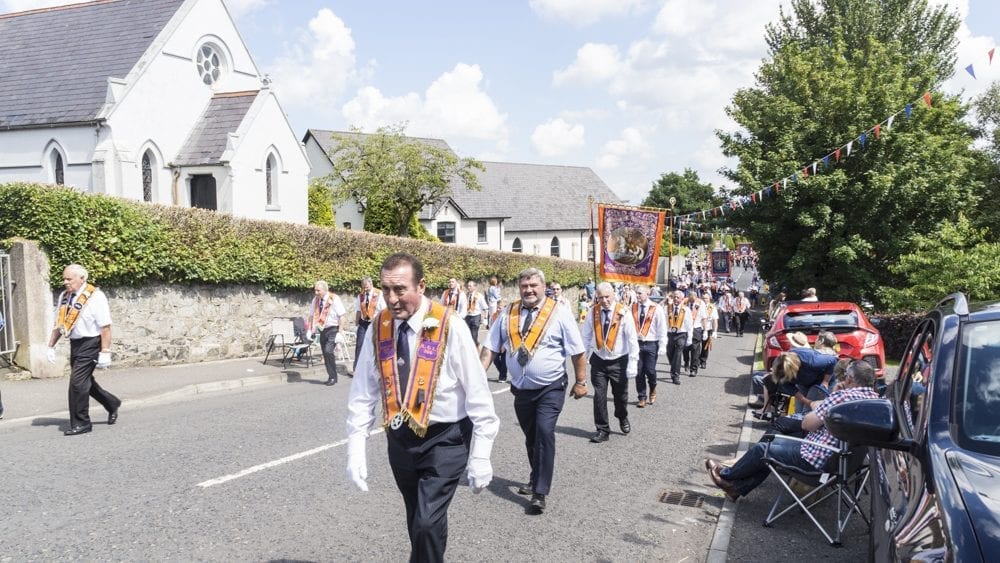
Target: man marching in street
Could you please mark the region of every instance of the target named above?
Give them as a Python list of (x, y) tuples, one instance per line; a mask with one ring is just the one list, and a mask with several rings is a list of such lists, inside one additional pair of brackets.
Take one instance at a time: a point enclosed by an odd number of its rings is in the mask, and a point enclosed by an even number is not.
[(314, 297), (311, 309), (310, 320), (310, 329), (312, 333), (320, 335), (320, 344), (328, 377), (326, 385), (331, 386), (337, 383), (338, 379), (335, 348), (337, 331), (344, 323), (346, 315), (346, 310), (340, 298), (336, 293), (329, 291), (328, 282), (319, 279), (314, 285)]
[(667, 322), (668, 326), (667, 333), (668, 342), (667, 347), (667, 354), (670, 365), (671, 380), (676, 385), (680, 385), (680, 374), (683, 352), (692, 333), (694, 325), (691, 312), (685, 305), (683, 292), (678, 290), (673, 293), (673, 299), (668, 302), (667, 309)]
[(491, 451), (499, 426), (487, 380), (466, 327), (458, 315), (425, 297), (424, 271), (419, 259), (409, 254), (395, 254), (384, 260), (379, 277), (387, 306), (375, 319), (369, 337), (365, 339), (348, 400), (348, 477), (363, 491), (367, 491), (366, 440), (376, 420), (375, 409), (381, 402), (390, 468), (404, 500), (411, 549), (410, 562), (443, 562), (448, 536), (447, 510), (463, 474), (475, 493), (481, 492), (492, 480)]
[(58, 297), (57, 321), (48, 341), (47, 360), (54, 364), (56, 356), (55, 345), (61, 337), (66, 336), (70, 341), (70, 361), (69, 404), (70, 428), (64, 432), (67, 437), (92, 432), (92, 426), (89, 414), (89, 403), (91, 396), (108, 411), (108, 426), (116, 423), (121, 400), (101, 387), (93, 377), (95, 367), (106, 368), (111, 365), (111, 314), (105, 293), (88, 282), (88, 271), (80, 265), (74, 264), (64, 268), (63, 278), (65, 289)]
[(452, 312), (461, 312), (465, 311), (467, 307), (466, 300), (466, 296), (462, 293), (459, 282), (456, 278), (450, 278), (448, 282), (448, 288), (443, 293), (440, 302)]
[(373, 282), (370, 277), (366, 277), (361, 280), (362, 291), (355, 299), (355, 320), (357, 328), (353, 369), (356, 370), (358, 359), (367, 329), (379, 311), (383, 310), (386, 306), (380, 290), (373, 287)]
[(706, 369), (707, 360), (711, 349), (713, 345), (713, 340), (719, 338), (718, 332), (719, 318), (717, 307), (712, 301), (712, 297), (710, 291), (703, 291), (702, 296), (706, 316), (704, 337), (700, 357), (700, 369)]
[(545, 510), (553, 476), (555, 455), (555, 426), (565, 400), (567, 383), (566, 358), (572, 358), (575, 379), (570, 394), (577, 400), (587, 394), (585, 346), (571, 312), (545, 296), (545, 279), (542, 270), (530, 268), (520, 272), (518, 281), (521, 298), (503, 310), (491, 328), (482, 350), (481, 361), (484, 370), (490, 365), (496, 353), (506, 348), (507, 364), (516, 415), (524, 435), (530, 470), (529, 484), (518, 489), (519, 494), (532, 495), (529, 508), (536, 514)]
[(614, 415), (619, 421), (620, 428), (623, 434), (628, 434), (631, 430), (627, 409), (629, 379), (636, 378), (639, 356), (639, 349), (635, 324), (628, 307), (616, 301), (614, 290), (610, 283), (604, 282), (597, 285), (597, 305), (591, 310), (581, 328), (581, 334), (588, 351), (591, 370), (591, 380), (594, 386), (593, 404), (596, 432), (591, 438), (591, 442), (599, 443), (608, 441), (610, 434), (607, 401), (607, 391), (610, 384), (614, 403)]
[(749, 318), (750, 301), (746, 297), (744, 291), (739, 291), (733, 302), (733, 313), (736, 322), (737, 336), (742, 338), (746, 324)]
[(718, 310), (720, 317), (720, 329), (724, 329), (727, 334), (732, 331), (734, 299), (729, 289), (726, 288), (719, 299), (718, 304)]
[(636, 289), (638, 302), (632, 307), (632, 316), (636, 323), (639, 350), (638, 373), (636, 380), (636, 386), (638, 401), (637, 408), (644, 408), (647, 403), (647, 385), (649, 390), (648, 399), (648, 404), (654, 404), (656, 400), (656, 387), (657, 383), (656, 366), (658, 356), (666, 352), (667, 338), (667, 323), (663, 308), (649, 299), (650, 294), (648, 286), (640, 286)]
[(479, 345), (479, 332), (482, 321), (488, 316), (488, 306), (485, 297), (476, 290), (477, 286), (476, 282), (470, 280), (467, 281), (465, 297), (465, 309), (460, 309), (466, 324), (478, 349)]
[(691, 333), (689, 335), (683, 354), (684, 369), (687, 370), (690, 377), (696, 377), (700, 364), (700, 356), (702, 351), (703, 339), (707, 323), (707, 315), (703, 304), (696, 291), (690, 291), (686, 301), (688, 310), (691, 314), (693, 325)]

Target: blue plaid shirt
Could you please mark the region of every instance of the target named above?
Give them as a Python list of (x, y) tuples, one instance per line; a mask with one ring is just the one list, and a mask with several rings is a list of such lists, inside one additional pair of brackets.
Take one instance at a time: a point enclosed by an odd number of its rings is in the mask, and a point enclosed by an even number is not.
[[(840, 441), (827, 431), (825, 424), (825, 417), (831, 407), (838, 404), (865, 399), (876, 399), (880, 397), (871, 387), (859, 387), (840, 390), (833, 393), (819, 404), (817, 408), (813, 411), (824, 423), (819, 429), (809, 433), (805, 439), (809, 441), (821, 443), (839, 449)], [(822, 469), (833, 452), (815, 445), (803, 443), (800, 448), (800, 456), (818, 469)]]

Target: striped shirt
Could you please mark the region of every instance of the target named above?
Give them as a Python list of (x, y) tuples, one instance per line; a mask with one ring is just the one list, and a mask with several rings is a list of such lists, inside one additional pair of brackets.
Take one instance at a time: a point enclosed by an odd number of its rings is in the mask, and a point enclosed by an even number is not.
[[(871, 387), (857, 387), (837, 391), (821, 402), (813, 412), (824, 422), (829, 409), (838, 404), (865, 399), (876, 399), (880, 397)], [(833, 452), (830, 450), (806, 443), (802, 443), (800, 450), (800, 456), (818, 469), (822, 469)], [(825, 424), (817, 430), (810, 432), (805, 439), (809, 441), (821, 443), (839, 449), (840, 441), (827, 431)]]

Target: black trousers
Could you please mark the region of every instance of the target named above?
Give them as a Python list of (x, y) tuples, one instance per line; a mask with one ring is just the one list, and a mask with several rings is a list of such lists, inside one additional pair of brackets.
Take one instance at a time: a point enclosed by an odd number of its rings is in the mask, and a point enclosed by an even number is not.
[(711, 341), (714, 334), (714, 330), (709, 330), (706, 335), (702, 343), (700, 358), (701, 367), (705, 367), (709, 354), (711, 346)]
[(506, 381), (508, 373), (508, 370), (506, 360), (506, 351), (502, 349), (502, 351), (494, 355), (493, 364), (496, 368), (498, 372), (498, 381)]
[(529, 482), (534, 493), (545, 495), (549, 494), (554, 470), (555, 449), (555, 429), (557, 420), (565, 403), (567, 379), (565, 374), (561, 379), (539, 389), (518, 389), (512, 386), (511, 391), (514, 398), (514, 407), (518, 422), (525, 436), (525, 444), (530, 467)]
[(338, 381), (335, 348), (335, 340), (339, 326), (325, 327), (320, 334), (320, 344), (324, 360), (325, 367), (328, 375), (328, 380)]
[(639, 349), (638, 373), (635, 384), (637, 392), (637, 396), (639, 400), (647, 399), (647, 384), (650, 393), (654, 392), (657, 384), (656, 367), (658, 356), (659, 343), (656, 341), (639, 341)]
[(464, 317), (465, 322), (469, 328), (474, 342), (478, 347), (479, 330), (482, 316), (476, 315), (474, 316), (468, 316)]
[(734, 313), (735, 320), (736, 324), (736, 331), (739, 336), (742, 336), (745, 328), (745, 325), (749, 317), (749, 313), (745, 311), (741, 313), (738, 312)]
[(596, 429), (601, 432), (610, 433), (607, 402), (607, 392), (610, 384), (614, 403), (614, 416), (620, 420), (627, 417), (628, 383), (626, 375), (628, 360), (627, 355), (611, 360), (605, 360), (592, 353), (590, 358), (591, 372), (591, 380), (594, 387), (594, 420)]
[(668, 340), (667, 353), (670, 366), (670, 373), (672, 378), (677, 381), (679, 377), (683, 351), (686, 345), (687, 333), (679, 330), (678, 332), (668, 333)]
[(353, 363), (353, 369), (356, 370), (357, 363), (367, 330), (371, 323), (372, 322), (363, 320), (358, 323), (356, 334), (356, 344)]
[(702, 349), (702, 338), (703, 328), (694, 328), (691, 340), (684, 349), (683, 356), (684, 365), (688, 368), (693, 375), (697, 372), (700, 361), (700, 356)]
[(417, 437), (406, 424), (396, 430), (387, 430), (388, 457), (396, 484), (404, 499), (411, 550), (410, 562), (439, 562), (444, 560), (448, 532), (447, 511), (467, 465), (473, 428), (472, 422), (467, 418), (457, 422), (432, 424), (424, 438)]
[(89, 402), (91, 397), (98, 401), (109, 413), (115, 410), (121, 405), (121, 400), (101, 387), (96, 381), (93, 376), (100, 351), (101, 341), (100, 336), (86, 338), (72, 339), (70, 346), (71, 350), (70, 357), (71, 370), (68, 397), (71, 427), (90, 425), (91, 421), (89, 415)]

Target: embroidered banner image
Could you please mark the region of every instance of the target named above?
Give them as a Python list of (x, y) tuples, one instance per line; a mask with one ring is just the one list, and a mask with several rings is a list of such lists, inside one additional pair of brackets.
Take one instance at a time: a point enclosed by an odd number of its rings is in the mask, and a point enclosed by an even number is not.
[(711, 271), (713, 276), (730, 276), (730, 253), (726, 250), (719, 250), (711, 252)]
[(605, 280), (610, 280), (640, 283), (651, 283), (655, 281), (655, 277), (664, 225), (665, 212), (626, 207), (598, 205), (598, 227), (600, 236), (603, 243), (600, 264), (601, 277)]

